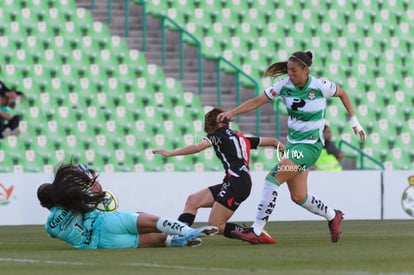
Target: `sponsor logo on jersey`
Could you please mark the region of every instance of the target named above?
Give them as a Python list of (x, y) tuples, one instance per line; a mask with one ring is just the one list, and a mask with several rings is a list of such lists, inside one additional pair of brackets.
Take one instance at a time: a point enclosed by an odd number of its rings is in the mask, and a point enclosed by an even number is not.
[(315, 94), (314, 90), (310, 90), (308, 96), (309, 99), (311, 100), (315, 99), (316, 95), (315, 97)]

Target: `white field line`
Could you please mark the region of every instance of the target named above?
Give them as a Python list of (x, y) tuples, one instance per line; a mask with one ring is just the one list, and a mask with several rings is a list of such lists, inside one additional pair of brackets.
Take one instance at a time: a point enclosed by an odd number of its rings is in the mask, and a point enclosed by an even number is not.
[[(207, 267), (196, 267), (176, 265), (165, 265), (153, 263), (148, 263), (132, 262), (130, 263), (120, 263), (119, 266), (141, 267), (159, 269), (169, 269), (191, 271), (225, 272), (232, 272), (240, 274), (242, 272), (248, 272), (263, 273), (276, 272), (276, 270), (264, 269), (247, 269)], [(279, 270), (280, 274), (325, 274), (336, 275), (334, 274), (343, 275), (412, 275), (412, 273), (382, 272), (378, 273), (359, 271), (348, 271), (316, 270), (299, 270), (285, 271)], [(0, 262), (10, 262), (28, 264), (40, 264), (63, 265), (98, 266), (98, 264), (91, 263), (87, 262), (72, 262), (64, 261), (46, 260), (23, 258), (0, 258)]]

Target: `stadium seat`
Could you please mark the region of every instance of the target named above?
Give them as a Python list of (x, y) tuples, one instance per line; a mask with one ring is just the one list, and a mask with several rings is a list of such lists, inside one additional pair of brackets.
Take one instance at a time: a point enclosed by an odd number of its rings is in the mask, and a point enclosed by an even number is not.
[(99, 43), (99, 44), (103, 46), (110, 42), (110, 36), (111, 38), (109, 27), (105, 24), (101, 22), (97, 21), (94, 21), (91, 28), (87, 28), (86, 35), (90, 36), (94, 39), (96, 39)]
[[(204, 37), (206, 32), (210, 29), (210, 22), (209, 13), (204, 10), (200, 8), (196, 8), (193, 13), (189, 14), (188, 17), (187, 22), (185, 26), (186, 30), (187, 31), (199, 41)], [(197, 43), (193, 38), (186, 35), (184, 35), (183, 40), (189, 45), (195, 46)]]
[(127, 64), (129, 67), (137, 70), (141, 72), (146, 68), (147, 63), (146, 58), (144, 53), (134, 49), (130, 49), (132, 50), (128, 50), (127, 54), (124, 57), (122, 61), (123, 64)]
[[(317, 76), (327, 77), (345, 88), (354, 102), (361, 123), (375, 133), (379, 133), (387, 120), (387, 129), (394, 136), (387, 141), (399, 147), (403, 135), (393, 133), (407, 133), (412, 98), (408, 92), (413, 88), (411, 62), (414, 58), (412, 51), (414, 41), (410, 36), (414, 15), (410, 1), (326, 1), (242, 1), (238, 0), (226, 1), (167, 1), (151, 0), (146, 2), (148, 12), (156, 16), (170, 15), (183, 27), (193, 28), (202, 45), (203, 55), (207, 58), (225, 57), (261, 83), (261, 73), (270, 62), (287, 59), (290, 53), (299, 49), (319, 49), (327, 54), (317, 54), (311, 73)], [(30, 94), (26, 110), (21, 110), (26, 126), (25, 140), (29, 140), (29, 134), (46, 133), (49, 119), (57, 132), (51, 134), (52, 142), (59, 135), (78, 134), (77, 124), (70, 129), (59, 115), (73, 111), (74, 116), (90, 126), (87, 135), (96, 136), (95, 131), (109, 131), (107, 126), (127, 134), (138, 134), (138, 129), (145, 128), (150, 132), (159, 127), (164, 120), (172, 120), (175, 127), (180, 117), (173, 113), (181, 108), (192, 125), (187, 128), (187, 133), (193, 131), (203, 136), (203, 108), (196, 94), (185, 93), (180, 86), (171, 86), (164, 75), (154, 81), (148, 74), (148, 66), (143, 53), (127, 49), (126, 41), (117, 36), (111, 37), (108, 26), (100, 22), (93, 22), (91, 13), (86, 9), (77, 7), (74, 0), (42, 1), (38, 0), (20, 1), (5, 0), (0, 10), (0, 18), (8, 21), (1, 24), (0, 46), (5, 49), (0, 61), (4, 61), (3, 73), (11, 84), (23, 85)], [(336, 105), (328, 110), (327, 118), (338, 130), (339, 135), (346, 125), (346, 112)], [(100, 111), (99, 106), (105, 106), (105, 115), (89, 121), (88, 111)], [(96, 93), (106, 93), (105, 103), (97, 101)], [(43, 114), (31, 118), (31, 113), (36, 113), (34, 107)], [(244, 79), (243, 86), (253, 85)], [(194, 109), (188, 117), (188, 106)], [(152, 113), (152, 118), (148, 118), (146, 111)], [(376, 93), (375, 100), (371, 100), (372, 93)], [(130, 157), (125, 157), (126, 162), (130, 164)], [(109, 164), (101, 161), (102, 168)], [(380, 89), (390, 93), (377, 93)], [(247, 36), (241, 29), (249, 30)], [(386, 75), (393, 75), (392, 82)], [(373, 154), (379, 153), (374, 147)], [(163, 103), (157, 107), (156, 101)], [(119, 148), (119, 157), (123, 149)], [(136, 163), (133, 169), (139, 169)], [(107, 138), (111, 140), (109, 132)]]
[(149, 172), (159, 172), (164, 170), (164, 163), (162, 159), (163, 157), (159, 155), (156, 155), (152, 153), (152, 149), (146, 149), (144, 152), (144, 156), (141, 160), (144, 167), (144, 171)]
[[(225, 45), (229, 43), (230, 41), (231, 36), (230, 33), (230, 29), (224, 24), (220, 22), (215, 22), (207, 31), (207, 36), (213, 36), (217, 38), (220, 42), (221, 44)], [(200, 38), (203, 37), (202, 35)]]
[(239, 0), (230, 0), (226, 1), (222, 1), (223, 5), (224, 3), (224, 8), (228, 8), (237, 13), (238, 17), (240, 18), (244, 17), (249, 9), (249, 4), (247, 1)]
[(164, 170), (167, 172), (186, 172), (193, 171), (194, 169), (194, 165), (192, 160), (191, 157), (187, 156), (175, 156), (177, 157), (170, 158), (167, 163), (164, 164)]
[(170, 7), (172, 8), (168, 8), (167, 11), (166, 16), (175, 22), (176, 24), (171, 23), (171, 21), (167, 20), (163, 21), (165, 22), (165, 27), (172, 31), (178, 31), (179, 29), (176, 25), (177, 23), (180, 27), (184, 27), (186, 22), (186, 16), (185, 12), (179, 12), (181, 11), (174, 7)]
[[(149, 0), (151, 1), (147, 1), (147, 6), (146, 4), (147, 12), (150, 14), (156, 17), (166, 16), (166, 11), (167, 11), (169, 7), (169, 5), (168, 1), (162, 0)], [(138, 2), (138, 0), (134, 0), (137, 2)]]
[(218, 39), (212, 36), (205, 36), (203, 39), (203, 45), (204, 47), (203, 52), (203, 56), (207, 59), (215, 59), (220, 56), (220, 54), (222, 51), (222, 49)]
[(0, 150), (0, 173), (12, 173), (13, 171), (14, 162), (12, 157), (8, 155), (10, 154), (8, 152), (5, 148), (1, 147)]
[(22, 170), (27, 173), (37, 173), (42, 171), (43, 163), (42, 159), (41, 158), (36, 151), (32, 150), (27, 150), (26, 149), (24, 158), (20, 159), (23, 161), (18, 164), (22, 165)]
[(204, 11), (215, 16), (218, 14), (219, 10), (223, 8), (223, 5), (222, 1), (212, 0), (207, 0), (203, 1), (198, 1), (198, 7), (199, 9)]
[(147, 80), (145, 81), (147, 81), (153, 84), (156, 89), (159, 89), (162, 85), (163, 81), (165, 78), (164, 72), (162, 68), (159, 66), (155, 64), (148, 64), (146, 68), (143, 72), (143, 76), (141, 76)]

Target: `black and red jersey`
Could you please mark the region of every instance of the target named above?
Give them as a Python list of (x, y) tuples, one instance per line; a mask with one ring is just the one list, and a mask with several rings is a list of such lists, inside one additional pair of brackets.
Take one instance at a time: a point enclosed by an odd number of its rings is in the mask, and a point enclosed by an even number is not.
[(241, 133), (230, 129), (224, 126), (217, 129), (212, 133), (207, 135), (206, 138), (213, 145), (216, 155), (221, 161), (227, 175), (229, 174), (238, 176), (238, 171), (242, 171), (248, 172), (249, 167), (250, 153), (250, 149), (256, 149), (260, 142), (260, 137), (246, 137)]

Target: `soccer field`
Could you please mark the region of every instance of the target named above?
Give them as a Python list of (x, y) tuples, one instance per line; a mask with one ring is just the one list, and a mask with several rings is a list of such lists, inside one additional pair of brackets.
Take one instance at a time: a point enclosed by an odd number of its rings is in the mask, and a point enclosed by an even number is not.
[(414, 274), (414, 221), (408, 220), (370, 221), (344, 220), (342, 229), (343, 233), (340, 241), (335, 244), (330, 242), (326, 221), (286, 222), (273, 222), (268, 224), (267, 231), (278, 239), (278, 245), (252, 245), (241, 241), (228, 239), (221, 236), (205, 238), (201, 247), (191, 248), (163, 248), (112, 250), (80, 250), (72, 249), (62, 242), (48, 237), (41, 226), (0, 226), (0, 274), (181, 274), (341, 274)]

